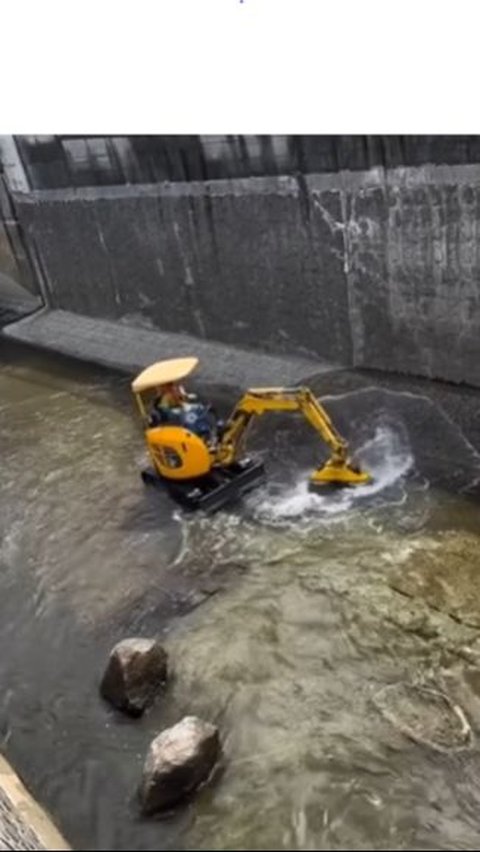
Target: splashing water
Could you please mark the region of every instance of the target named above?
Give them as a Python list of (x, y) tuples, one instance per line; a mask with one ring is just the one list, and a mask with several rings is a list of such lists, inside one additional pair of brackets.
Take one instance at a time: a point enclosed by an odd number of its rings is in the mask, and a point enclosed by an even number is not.
[(413, 466), (414, 458), (405, 437), (391, 427), (383, 425), (376, 428), (374, 435), (358, 449), (356, 455), (362, 467), (371, 474), (372, 480), (369, 484), (322, 495), (309, 491), (309, 471), (301, 472), (293, 488), (287, 494), (270, 492), (250, 496), (249, 504), (256, 519), (265, 522), (275, 524), (312, 517), (330, 517), (347, 512), (358, 501), (382, 494), (386, 503), (394, 497), (396, 503), (399, 495), (393, 495), (394, 486), (401, 486), (404, 478)]

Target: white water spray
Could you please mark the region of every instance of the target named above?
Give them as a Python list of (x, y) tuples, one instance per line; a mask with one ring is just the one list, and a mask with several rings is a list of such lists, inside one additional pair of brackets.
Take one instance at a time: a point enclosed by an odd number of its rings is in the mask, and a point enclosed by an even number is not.
[(414, 460), (411, 451), (404, 438), (390, 426), (381, 426), (376, 429), (374, 436), (359, 448), (356, 455), (363, 468), (372, 475), (372, 482), (367, 485), (343, 489), (323, 495), (308, 491), (309, 471), (304, 471), (300, 474), (294, 487), (286, 494), (271, 494), (251, 495), (250, 502), (256, 519), (272, 523), (279, 523), (311, 516), (328, 517), (346, 512), (357, 502), (389, 490), (394, 486), (400, 483), (411, 468)]

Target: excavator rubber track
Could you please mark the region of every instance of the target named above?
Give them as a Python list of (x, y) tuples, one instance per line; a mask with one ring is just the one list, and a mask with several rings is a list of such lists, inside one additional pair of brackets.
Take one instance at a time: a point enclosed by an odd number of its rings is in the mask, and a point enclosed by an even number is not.
[(245, 494), (265, 481), (265, 471), (263, 463), (257, 460), (245, 459), (233, 463), (227, 467), (215, 468), (208, 474), (199, 478), (180, 481), (168, 480), (158, 475), (152, 468), (142, 471), (142, 478), (145, 484), (151, 484), (166, 490), (173, 500), (182, 507), (190, 511), (201, 510), (207, 512), (214, 512), (235, 501)]

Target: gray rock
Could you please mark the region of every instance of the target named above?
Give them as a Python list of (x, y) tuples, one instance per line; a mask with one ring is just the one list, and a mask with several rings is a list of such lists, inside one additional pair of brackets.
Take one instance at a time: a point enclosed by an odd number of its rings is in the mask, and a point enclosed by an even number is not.
[(101, 683), (100, 690), (103, 697), (117, 708), (133, 716), (140, 716), (152, 702), (167, 678), (167, 654), (163, 647), (154, 639), (130, 638), (120, 642), (113, 648)]
[(199, 785), (207, 779), (220, 755), (221, 749), (217, 727), (192, 716), (188, 716), (171, 728), (165, 730), (153, 740), (146, 758), (140, 792), (142, 810), (146, 815), (170, 808), (196, 789)]

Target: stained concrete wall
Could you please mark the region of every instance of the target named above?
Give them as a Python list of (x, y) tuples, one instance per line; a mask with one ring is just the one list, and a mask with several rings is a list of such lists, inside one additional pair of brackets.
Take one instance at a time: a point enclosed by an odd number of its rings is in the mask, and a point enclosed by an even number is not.
[(218, 181), (207, 184), (171, 184), (166, 186), (43, 192), (22, 198), (17, 203), (18, 214), (27, 234), (35, 242), (46, 273), (45, 287), (50, 305), (105, 318), (143, 317), (163, 330), (189, 333), (273, 351), (334, 352), (343, 362), (352, 358), (348, 321), (348, 299), (343, 268), (343, 234), (332, 230), (329, 223), (341, 219), (341, 199), (338, 192), (319, 192), (314, 206), (295, 179), (258, 178), (231, 182)]
[(477, 236), (480, 226), (480, 165), (468, 166), (437, 166), (283, 177), (270, 177), (205, 182), (39, 191), (15, 196), (19, 221), (42, 263), (47, 300), (53, 306), (92, 316), (152, 323), (163, 330), (188, 333), (274, 352), (316, 355), (343, 364), (392, 370), (480, 385), (480, 262)]
[(346, 192), (346, 212), (345, 221), (348, 237), (347, 261), (350, 298), (350, 322), (355, 365), (384, 369), (480, 385), (480, 169), (476, 166), (464, 167), (438, 167), (404, 170), (382, 176), (377, 186), (367, 178), (363, 184)]

